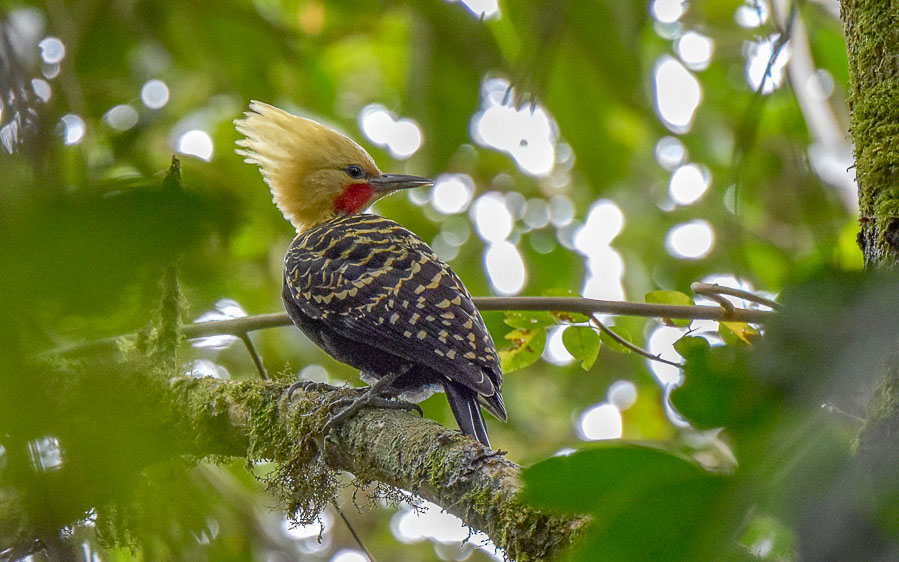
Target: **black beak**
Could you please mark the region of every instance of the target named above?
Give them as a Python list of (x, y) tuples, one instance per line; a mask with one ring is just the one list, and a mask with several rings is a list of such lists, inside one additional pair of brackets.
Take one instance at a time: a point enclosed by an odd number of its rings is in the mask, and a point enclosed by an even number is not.
[(380, 176), (372, 178), (369, 181), (374, 188), (376, 192), (388, 192), (401, 189), (406, 189), (433, 185), (434, 180), (418, 176), (399, 174), (384, 174)]

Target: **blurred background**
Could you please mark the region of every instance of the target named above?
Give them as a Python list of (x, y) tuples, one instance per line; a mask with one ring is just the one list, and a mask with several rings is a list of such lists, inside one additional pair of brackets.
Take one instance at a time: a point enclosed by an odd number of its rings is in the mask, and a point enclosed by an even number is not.
[[(795, 274), (827, 265), (845, 270), (861, 269), (862, 256), (855, 244), (857, 196), (847, 131), (847, 63), (837, 1), (654, 0), (649, 2), (504, 0), (336, 1), (329, 0), (3, 2), (0, 15), (0, 289), (4, 368), (0, 377), (0, 479), (7, 484), (41, 486), (78, 459), (114, 474), (121, 457), (75, 450), (78, 441), (64, 439), (65, 425), (96, 408), (114, 407), (114, 396), (84, 395), (84, 410), (63, 412), (46, 407), (46, 393), (83, 391), (36, 382), (21, 358), (77, 342), (136, 332), (155, 318), (164, 268), (176, 264), (192, 322), (280, 311), (281, 261), (294, 232), (277, 210), (257, 170), (235, 155), (234, 121), (255, 98), (336, 127), (368, 149), (384, 171), (434, 176), (436, 185), (381, 200), (374, 209), (418, 233), (459, 273), (474, 296), (569, 294), (601, 299), (642, 301), (647, 292), (663, 289), (689, 293), (691, 281), (715, 282), (775, 297)], [(607, 439), (664, 442), (716, 466), (734, 465), (733, 452), (717, 431), (696, 430), (671, 407), (668, 396), (682, 371), (603, 344), (596, 358), (565, 338), (555, 319), (533, 337), (537, 352), (509, 369), (503, 386), (510, 422), (488, 421), (492, 442), (524, 466)], [(142, 523), (121, 534), (132, 549), (97, 530), (95, 508), (64, 534), (79, 559), (365, 560), (336, 511), (323, 512), (320, 524), (294, 526), (240, 460), (176, 469), (172, 464), (115, 489), (68, 490), (146, 509)], [(375, 556), (384, 560), (487, 559), (501, 557), (488, 540), (430, 504), (419, 511), (378, 501), (358, 512), (348, 487), (343, 509)], [(291, 326), (252, 334), (272, 376), (359, 385), (355, 371), (328, 358)], [(246, 380), (257, 376), (250, 357), (237, 337), (221, 336), (186, 342), (178, 352), (184, 373)], [(660, 320), (603, 316), (603, 320), (636, 344), (677, 362), (673, 343), (689, 331), (721, 345), (717, 322), (672, 326)], [(765, 559), (790, 553), (792, 535), (777, 519), (763, 519), (743, 541), (753, 554)], [(504, 337), (516, 325), (501, 312), (483, 313), (499, 348), (511, 345)], [(446, 400), (438, 395), (423, 404), (426, 416), (453, 426)], [(183, 188), (166, 188), (162, 180), (174, 154), (181, 161)], [(127, 433), (129, 412), (110, 413), (110, 428)], [(253, 468), (257, 477), (271, 470), (264, 462)]]

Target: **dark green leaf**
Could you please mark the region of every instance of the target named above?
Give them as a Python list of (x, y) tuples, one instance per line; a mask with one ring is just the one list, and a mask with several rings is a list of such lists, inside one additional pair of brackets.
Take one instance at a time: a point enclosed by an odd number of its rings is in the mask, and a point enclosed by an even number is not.
[(694, 357), (709, 350), (710, 349), (710, 345), (707, 339), (697, 336), (684, 336), (678, 340), (673, 344), (675, 349), (680, 355), (689, 360)]
[(629, 444), (609, 443), (594, 449), (549, 459), (526, 469), (523, 474), (525, 499), (539, 507), (593, 515), (593, 525), (584, 544), (569, 556), (569, 560), (653, 560), (714, 559), (729, 547), (730, 536), (729, 529), (739, 512), (733, 509), (727, 496), (731, 484), (726, 477), (709, 473), (691, 461), (663, 450)]
[(683, 384), (671, 392), (672, 405), (698, 428), (709, 428), (727, 426), (739, 423), (745, 423), (759, 412), (760, 401), (764, 400), (768, 387), (748, 375), (746, 347), (719, 346), (712, 349), (702, 337), (686, 337), (675, 343), (677, 351), (686, 357)]
[(585, 326), (569, 326), (564, 331), (562, 335), (563, 344), (575, 359), (580, 362), (582, 369), (589, 370), (595, 362), (600, 348), (600, 340), (599, 336), (591, 327)]

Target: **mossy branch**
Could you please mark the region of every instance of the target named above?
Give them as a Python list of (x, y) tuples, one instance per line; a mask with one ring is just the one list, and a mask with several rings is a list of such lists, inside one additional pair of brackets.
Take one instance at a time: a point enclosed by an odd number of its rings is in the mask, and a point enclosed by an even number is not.
[[(357, 483), (380, 482), (415, 494), (445, 508), (473, 528), (484, 532), (512, 558), (526, 560), (550, 558), (575, 541), (587, 523), (586, 518), (543, 513), (520, 501), (520, 467), (472, 439), (427, 419), (405, 412), (383, 409), (364, 409), (333, 431), (322, 454), (320, 430), (329, 415), (328, 407), (336, 395), (352, 390), (299, 390), (288, 402), (286, 384), (264, 381), (237, 381), (179, 376), (153, 369), (150, 362), (124, 362), (115, 374), (100, 381), (93, 368), (65, 370), (64, 378), (72, 391), (55, 393), (53, 407), (115, 419), (123, 408), (133, 413), (123, 446), (135, 454), (112, 475), (128, 481), (158, 463), (176, 462), (183, 457), (244, 457), (249, 468), (262, 460), (274, 461), (278, 469), (264, 479), (270, 490), (281, 498), (289, 513), (300, 522), (313, 521), (321, 509), (338, 499), (338, 470), (352, 472)], [(97, 488), (79, 480), (86, 474), (107, 480), (108, 463), (98, 460), (97, 468), (65, 463), (53, 474), (71, 492), (65, 503), (48, 507), (40, 487), (0, 498), (0, 544), (27, 545), (52, 530), (76, 523), (92, 508), (96, 508), (100, 526), (105, 517), (105, 500), (93, 495)], [(108, 423), (74, 424), (59, 440), (75, 448), (80, 443), (108, 443)], [(97, 403), (84, 405), (84, 395), (92, 396)], [(146, 443), (137, 451), (125, 444)]]
[(535, 510), (520, 501), (520, 467), (496, 452), (436, 422), (396, 410), (364, 409), (334, 430), (325, 445), (325, 453), (321, 455), (319, 431), (327, 416), (327, 405), (333, 397), (332, 391), (298, 391), (288, 404), (285, 384), (250, 381), (238, 383), (205, 378), (179, 380), (174, 390), (181, 395), (170, 402), (190, 421), (183, 427), (208, 428), (218, 436), (210, 439), (218, 443), (247, 444), (233, 449), (230, 454), (246, 455), (248, 460), (273, 459), (282, 467), (267, 483), (289, 503), (301, 521), (315, 516), (315, 510), (334, 500), (333, 477), (325, 472), (345, 469), (363, 482), (378, 481), (413, 493), (446, 509), (473, 528), (484, 532), (513, 559), (526, 560), (550, 558), (574, 542), (587, 523), (587, 518), (550, 514)]

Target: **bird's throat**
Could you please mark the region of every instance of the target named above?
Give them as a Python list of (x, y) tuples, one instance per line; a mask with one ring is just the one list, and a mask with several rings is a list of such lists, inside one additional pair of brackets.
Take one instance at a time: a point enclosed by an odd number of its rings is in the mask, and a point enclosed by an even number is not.
[(360, 212), (365, 209), (372, 196), (374, 189), (372, 185), (368, 183), (354, 183), (346, 186), (343, 191), (336, 199), (334, 205), (335, 210), (338, 214), (345, 215), (354, 214)]

